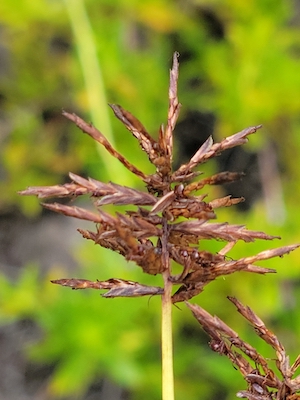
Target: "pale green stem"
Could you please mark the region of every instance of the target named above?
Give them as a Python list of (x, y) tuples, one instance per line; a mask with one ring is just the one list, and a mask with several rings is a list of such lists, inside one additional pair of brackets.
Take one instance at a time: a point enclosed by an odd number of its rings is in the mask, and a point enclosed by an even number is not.
[[(106, 137), (113, 146), (114, 140), (109, 114), (108, 115), (109, 108), (107, 102), (100, 64), (97, 55), (95, 42), (92, 29), (84, 4), (84, 0), (64, 0), (75, 39), (79, 60), (81, 67), (87, 95), (92, 122)], [(108, 178), (113, 180), (117, 177), (122, 176), (123, 184), (130, 185), (131, 181), (129, 176), (119, 162), (111, 157), (103, 147), (99, 145), (98, 150), (101, 156)]]
[(162, 250), (162, 265), (164, 266), (164, 270), (162, 273), (164, 288), (164, 292), (162, 296), (162, 335), (161, 339), (162, 351), (162, 400), (174, 400), (174, 385), (173, 362), (173, 349), (172, 326), (172, 283), (170, 279), (171, 271), (170, 256), (169, 258), (168, 243), (169, 229), (167, 220), (164, 216), (162, 223), (163, 233), (161, 238)]
[(173, 349), (172, 326), (172, 303), (171, 299), (172, 291), (172, 284), (169, 280), (170, 273), (168, 268), (163, 274), (164, 284), (164, 293), (162, 296), (162, 400), (174, 400), (174, 387), (173, 364)]

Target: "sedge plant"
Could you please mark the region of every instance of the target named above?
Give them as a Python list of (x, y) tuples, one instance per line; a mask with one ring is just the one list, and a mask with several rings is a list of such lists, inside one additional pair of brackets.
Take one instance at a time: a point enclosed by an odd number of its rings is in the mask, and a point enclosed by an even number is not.
[[(169, 104), (166, 126), (160, 125), (157, 139), (153, 138), (138, 119), (118, 105), (110, 104), (115, 115), (138, 141), (141, 148), (147, 155), (155, 170), (153, 174), (146, 174), (117, 151), (99, 130), (76, 115), (64, 111), (63, 115), (99, 143), (128, 170), (142, 180), (147, 190), (143, 191), (112, 182), (105, 183), (91, 178), (87, 179), (70, 172), (71, 183), (59, 185), (29, 188), (19, 193), (23, 195), (36, 195), (40, 198), (74, 198), (84, 195), (89, 195), (95, 207), (95, 212), (77, 206), (58, 203), (42, 203), (45, 208), (69, 216), (94, 222), (96, 226), (94, 231), (79, 229), (83, 237), (120, 254), (127, 260), (134, 261), (146, 274), (162, 276), (162, 285), (150, 286), (120, 278), (94, 281), (70, 278), (53, 280), (52, 283), (77, 289), (99, 289), (107, 291), (101, 296), (108, 298), (120, 297), (160, 296), (162, 308), (161, 338), (162, 358), (162, 400), (174, 400), (173, 356), (172, 345), (172, 306), (183, 301), (211, 338), (210, 347), (215, 351), (228, 357), (244, 377), (248, 388), (237, 393), (238, 397), (252, 399), (295, 399), (300, 397), (297, 393), (300, 388), (300, 377), (292, 378), (300, 362), (300, 356), (291, 367), (283, 346), (276, 337), (250, 308), (244, 306), (235, 298), (230, 298), (240, 313), (255, 327), (255, 332), (275, 350), (278, 373), (273, 371), (267, 360), (250, 345), (239, 338), (238, 334), (218, 318), (211, 315), (196, 304), (192, 304), (191, 300), (202, 292), (205, 286), (219, 277), (239, 271), (260, 274), (271, 273), (275, 270), (255, 265), (255, 262), (285, 255), (300, 245), (291, 245), (264, 251), (252, 256), (234, 260), (226, 256), (238, 241), (252, 242), (257, 239), (270, 240), (278, 238), (259, 231), (248, 230), (243, 226), (234, 224), (213, 222), (216, 217), (215, 210), (220, 207), (228, 207), (241, 202), (243, 198), (222, 197), (207, 202), (203, 188), (239, 180), (242, 174), (228, 171), (218, 173), (212, 176), (199, 179), (200, 171), (196, 168), (228, 148), (246, 144), (249, 135), (254, 134), (261, 126), (250, 127), (224, 139), (219, 143), (214, 143), (210, 136), (187, 163), (173, 170), (173, 133), (180, 109), (177, 92), (179, 66), (177, 53), (175, 53), (170, 73)], [(216, 253), (200, 249), (199, 243), (204, 239), (224, 241), (224, 247)], [(102, 209), (107, 204), (118, 206), (131, 205), (130, 210), (112, 215)], [(175, 275), (173, 261), (182, 267)]]

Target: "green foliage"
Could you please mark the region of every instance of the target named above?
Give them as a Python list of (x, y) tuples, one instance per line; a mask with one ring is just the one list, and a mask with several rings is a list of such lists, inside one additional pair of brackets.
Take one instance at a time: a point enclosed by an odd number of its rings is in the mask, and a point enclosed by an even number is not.
[[(144, 358), (139, 355), (143, 350), (145, 343), (153, 343), (154, 338), (159, 338), (159, 326), (157, 322), (153, 323), (157, 309), (157, 301), (151, 301), (150, 315), (144, 311), (147, 306), (147, 298), (138, 303), (133, 299), (124, 303), (118, 300), (107, 303), (107, 300), (99, 298), (98, 292), (80, 293), (76, 297), (72, 291), (61, 292), (58, 287), (49, 284), (49, 278), (61, 273), (60, 269), (52, 269), (44, 279), (39, 276), (37, 267), (27, 266), (23, 271), (17, 283), (7, 281), (2, 275), (0, 305), (2, 323), (9, 323), (17, 319), (30, 319), (38, 321), (42, 335), (39, 342), (29, 345), (25, 351), (32, 361), (56, 366), (49, 388), (49, 393), (53, 396), (62, 396), (83, 393), (96, 377), (108, 376), (122, 386), (133, 387), (140, 385), (145, 377), (142, 372), (141, 363), (145, 362)], [(155, 371), (154, 378), (159, 388), (160, 371)], [(155, 362), (159, 364), (159, 351)], [(159, 341), (153, 344), (159, 347)], [(96, 258), (97, 252), (93, 251)]]
[[(110, 102), (119, 103), (138, 117), (151, 132), (157, 132), (160, 123), (166, 120), (167, 69), (175, 46), (172, 38), (177, 37), (178, 50), (192, 54), (182, 65), (180, 72), (180, 101), (184, 104), (183, 115), (188, 108), (214, 111), (217, 115), (217, 135), (221, 138), (248, 125), (264, 123), (264, 130), (256, 138), (258, 148), (267, 137), (277, 142), (280, 160), (284, 167), (287, 219), (284, 226), (276, 228), (287, 244), (299, 241), (298, 193), (299, 169), (296, 160), (299, 153), (299, 29), (290, 22), (293, 11), (288, 1), (253, 0), (245, 2), (230, 0), (173, 2), (169, 0), (160, 1), (88, 0), (85, 4), (104, 87), (95, 86), (96, 92)], [(1, 0), (0, 10), (4, 71), (0, 73), (1, 115), (1, 158), (0, 207), (2, 212), (17, 206), (29, 216), (41, 211), (36, 199), (16, 196), (16, 191), (29, 185), (48, 185), (64, 181), (66, 172), (83, 172), (108, 181), (119, 175), (108, 160), (99, 168), (99, 154), (93, 143), (59, 115), (62, 108), (89, 116), (99, 127), (109, 110), (99, 106), (99, 97), (91, 106), (83, 71), (84, 65), (78, 62), (81, 50), (73, 35), (71, 18), (67, 11), (72, 2), (19, 0), (17, 8), (10, 0)], [(153, 328), (158, 307), (155, 300), (118, 302), (99, 298), (98, 293), (73, 293), (50, 285), (48, 281), (62, 274), (54, 268), (46, 278), (40, 278), (37, 269), (28, 266), (14, 285), (1, 276), (1, 321), (6, 324), (17, 318), (32, 318), (42, 327), (43, 339), (28, 349), (28, 355), (37, 361), (58, 364), (50, 385), (52, 393), (59, 395), (82, 393), (94, 377), (106, 374), (117, 382), (135, 389), (137, 398), (159, 399), (160, 371), (157, 337), (158, 327)], [(269, 266), (278, 270), (276, 277), (233, 276), (216, 282), (205, 290), (201, 297), (201, 305), (222, 317), (247, 340), (249, 335), (260, 346), (245, 324), (229, 313), (230, 305), (223, 304), (227, 293), (242, 298), (281, 331), (292, 351), (297, 352), (299, 326), (295, 323), (300, 317), (296, 305), (299, 299), (297, 288), (291, 282), (298, 274), (297, 253), (290, 255), (288, 264), (274, 259)], [(199, 348), (197, 338), (191, 349), (188, 339), (186, 349), (179, 355), (177, 388), (178, 400), (185, 398), (187, 390), (191, 399), (212, 397), (209, 377), (218, 369), (216, 379), (222, 387), (232, 393), (230, 386), (238, 374), (229, 365), (228, 361), (213, 357), (206, 348)], [(134, 149), (133, 141), (118, 121), (110, 120), (113, 138), (120, 152), (129, 155), (132, 163), (145, 163)], [(250, 216), (220, 214), (219, 219), (245, 223), (248, 228), (277, 233), (266, 221), (261, 203)], [(223, 24), (225, 35), (220, 41), (209, 35), (205, 21), (201, 16), (201, 9), (212, 11)], [(82, 265), (93, 264), (99, 257), (97, 252), (89, 246), (79, 258)], [(178, 310), (177, 333), (179, 342), (181, 330), (188, 322)], [(108, 253), (105, 265), (119, 266), (121, 262)], [(89, 272), (92, 278), (101, 273), (96, 264)], [(242, 243), (235, 256), (245, 255)], [(196, 352), (206, 365), (192, 359)], [(285, 299), (291, 295), (295, 302), (292, 306)], [(201, 83), (190, 84), (198, 77)], [(260, 250), (257, 244), (252, 254)], [(115, 347), (109, 345), (113, 340)]]

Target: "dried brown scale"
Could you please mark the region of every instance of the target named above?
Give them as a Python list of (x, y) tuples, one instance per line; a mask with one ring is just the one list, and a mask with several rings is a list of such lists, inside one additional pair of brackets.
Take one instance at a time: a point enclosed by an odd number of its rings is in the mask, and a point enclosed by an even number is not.
[(260, 274), (274, 273), (278, 272), (275, 269), (269, 268), (260, 267), (255, 265), (247, 264), (249, 265), (245, 265), (242, 270), (244, 272), (248, 272)]
[(271, 331), (267, 329), (262, 320), (248, 307), (243, 306), (238, 300), (233, 297), (228, 296), (229, 300), (237, 307), (238, 312), (246, 318), (253, 326), (257, 334), (276, 351), (276, 355), (278, 360), (277, 367), (284, 377), (285, 376), (291, 378), (293, 373), (289, 374), (289, 368), (290, 370), (288, 358), (286, 357), (285, 350), (283, 346), (277, 338)]
[(83, 187), (86, 191), (86, 193), (90, 193), (92, 196), (97, 197), (101, 197), (110, 194), (114, 194), (117, 190), (112, 186), (111, 182), (106, 184), (104, 183), (91, 178), (87, 179), (84, 178), (78, 175), (73, 173), (69, 173), (69, 176), (77, 186), (78, 188)]
[(102, 297), (134, 297), (138, 297), (148, 295), (161, 295), (163, 289), (159, 287), (150, 286), (142, 285), (137, 282), (119, 279), (110, 279), (106, 281), (99, 281), (93, 282), (88, 280), (82, 279), (76, 279), (73, 278), (69, 279), (52, 280), (51, 282), (60, 285), (69, 287), (76, 290), (85, 289), (107, 290), (109, 291), (102, 295)]
[(179, 113), (180, 109), (180, 105), (178, 101), (177, 94), (177, 87), (179, 71), (179, 65), (178, 60), (179, 54), (175, 52), (173, 58), (173, 66), (170, 72), (169, 100), (169, 106), (167, 124), (164, 134), (160, 136), (161, 140), (160, 147), (164, 149), (165, 154), (167, 158), (166, 161), (167, 161), (166, 170), (165, 174), (171, 171), (171, 166), (173, 154), (173, 133)]
[(207, 251), (200, 251), (196, 248), (192, 247), (172, 246), (168, 246), (169, 252), (171, 257), (178, 263), (183, 265), (186, 259), (190, 259), (195, 265), (195, 269), (199, 265), (203, 267), (208, 267), (224, 261), (224, 256), (217, 254), (213, 254)]
[(172, 278), (175, 284), (182, 283), (182, 285), (173, 296), (173, 303), (178, 302), (185, 301), (200, 293), (206, 285), (220, 276), (231, 274), (240, 271), (262, 274), (277, 272), (274, 269), (264, 268), (253, 265), (246, 264), (239, 260), (232, 262), (210, 263), (210, 265), (206, 264), (194, 263), (189, 262), (185, 264), (185, 267), (183, 273)]
[(48, 186), (42, 187), (31, 187), (19, 193), (23, 195), (36, 195), (40, 198), (59, 197), (75, 197), (89, 194), (93, 197), (103, 197), (95, 204), (102, 205), (108, 204), (123, 205), (131, 204), (138, 205), (154, 205), (157, 200), (155, 197), (147, 193), (139, 191), (138, 190), (112, 183), (105, 184), (90, 178), (91, 179), (86, 179), (70, 172), (70, 177), (75, 183), (67, 183), (63, 185)]
[(151, 214), (150, 211), (145, 209), (145, 208), (140, 207), (139, 206), (138, 211), (127, 211), (126, 214), (132, 218), (137, 217), (137, 218), (141, 218), (145, 221), (151, 224), (156, 225), (161, 225), (162, 223), (162, 217), (159, 216), (154, 214)]
[(279, 381), (275, 376), (271, 377), (265, 376), (260, 375), (258, 370), (254, 370), (250, 372), (252, 373), (248, 373), (245, 378), (246, 378), (246, 381), (252, 384), (255, 383), (257, 383), (262, 386), (262, 387), (267, 386), (275, 388), (278, 386)]
[(170, 186), (170, 182), (162, 180), (162, 177), (157, 173), (148, 176), (148, 182), (144, 181), (147, 183), (146, 188), (149, 194), (150, 194), (158, 198), (159, 198), (165, 193), (169, 191)]
[(221, 172), (214, 175), (199, 182), (200, 184), (219, 185), (234, 182), (241, 179), (241, 178), (246, 175), (243, 173), (226, 171), (225, 172)]
[(277, 248), (272, 250), (264, 251), (254, 256), (250, 257), (243, 258), (236, 260), (227, 261), (218, 263), (215, 267), (216, 269), (220, 269), (222, 272), (223, 270), (226, 275), (226, 271), (231, 269), (233, 270), (236, 268), (242, 268), (242, 270), (245, 266), (250, 265), (254, 262), (261, 260), (265, 260), (277, 256), (282, 256), (285, 254), (287, 254), (295, 248), (294, 246), (287, 246), (282, 248), (278, 249)]
[(112, 250), (117, 252), (122, 255), (125, 256), (126, 252), (126, 250), (123, 243), (121, 243), (119, 238), (116, 238), (116, 232), (114, 231), (110, 231), (100, 230), (99, 229), (97, 233), (85, 230), (79, 229), (77, 230), (82, 234), (84, 238), (92, 240), (97, 244), (101, 245), (101, 246)]
[(19, 192), (20, 195), (35, 195), (39, 198), (63, 197), (69, 197), (73, 196), (75, 197), (89, 193), (89, 191), (85, 188), (72, 183), (62, 185), (46, 186), (40, 187), (42, 186), (29, 187), (25, 190)]
[[(186, 283), (181, 286), (180, 287), (172, 296), (172, 303), (174, 304), (180, 302), (186, 302), (196, 296), (200, 294), (204, 289), (205, 283), (203, 282), (199, 282), (195, 283)], [(175, 283), (177, 283), (176, 280)]]
[(205, 219), (207, 220), (211, 219), (215, 219), (216, 217), (215, 213), (214, 213), (211, 205), (201, 200), (204, 198), (202, 196), (198, 199), (197, 197), (187, 198), (183, 198), (175, 199), (167, 208), (170, 213), (176, 218), (182, 216), (188, 219), (189, 218)]
[[(96, 204), (100, 206), (108, 204), (123, 205), (130, 205), (128, 204), (137, 205), (152, 205), (156, 203), (156, 198), (148, 193), (141, 192), (137, 190), (125, 187), (111, 183), (110, 184), (115, 193), (106, 193), (101, 195), (102, 199), (97, 201)], [(93, 196), (96, 197), (97, 193), (93, 192)]]
[[(291, 372), (292, 376), (293, 376), (295, 372), (300, 365), (300, 354), (299, 354), (296, 359), (294, 363), (292, 364), (291, 368)], [(300, 380), (300, 375), (296, 378), (295, 377), (295, 381), (296, 379)]]
[(78, 230), (85, 238), (92, 240), (97, 244), (99, 244), (103, 247), (113, 250), (124, 256), (128, 260), (134, 262), (142, 268), (144, 272), (154, 275), (162, 272), (161, 253), (161, 248), (154, 246), (150, 240), (141, 240), (137, 241), (135, 236), (130, 234), (131, 231), (127, 229), (122, 229), (121, 227), (117, 227), (112, 231), (105, 231), (99, 228), (97, 233), (84, 230)]
[(176, 193), (175, 195), (174, 191), (169, 191), (166, 195), (162, 196), (152, 208), (150, 212), (153, 214), (158, 213), (164, 211), (167, 207), (171, 205), (176, 198)]
[(232, 274), (238, 271), (242, 271), (248, 266), (245, 264), (238, 264), (233, 268), (232, 266), (228, 266), (224, 263), (222, 263), (224, 267), (220, 268), (218, 264), (212, 264), (209, 266), (198, 266), (198, 268), (190, 268), (192, 271), (186, 275), (185, 279), (181, 282), (184, 284), (196, 282), (202, 282), (203, 286), (214, 280), (220, 276)]
[[(152, 214), (165, 211), (172, 215), (172, 220), (180, 216), (187, 218), (210, 219), (216, 218), (216, 216), (212, 210), (213, 207), (209, 204), (203, 201), (204, 195), (196, 197), (186, 196), (184, 190), (184, 185), (177, 185), (173, 190), (168, 192), (166, 195), (162, 196), (152, 208), (151, 211)], [(241, 200), (231, 200), (227, 197), (223, 199), (220, 199), (217, 204), (217, 200), (213, 205), (217, 207), (218, 206), (227, 206), (238, 202)]]
[(53, 204), (46, 203), (42, 203), (43, 207), (50, 210), (60, 213), (65, 214), (63, 215), (74, 217), (80, 219), (91, 221), (97, 223), (102, 223), (103, 221), (102, 217), (98, 214), (96, 214), (85, 209), (75, 206), (69, 206), (58, 203), (51, 203)]
[(164, 268), (162, 261), (162, 253), (161, 248), (157, 247), (154, 247), (153, 244), (151, 248), (151, 246), (144, 246), (140, 248), (140, 254), (131, 256), (129, 260), (135, 261), (138, 265), (142, 267), (143, 271), (147, 273), (152, 275), (156, 275), (163, 272)]
[(237, 392), (237, 397), (242, 398), (246, 398), (249, 400), (270, 400), (275, 399), (271, 393), (264, 395), (259, 395), (259, 394), (244, 390)]
[(199, 240), (197, 236), (195, 235), (187, 234), (183, 234), (179, 232), (171, 231), (169, 237), (169, 242), (170, 244), (174, 244), (180, 246), (187, 246), (191, 244), (197, 245), (199, 242)]
[[(185, 218), (196, 218), (202, 220), (206, 220), (215, 219), (216, 217), (215, 213), (212, 210), (208, 211), (203, 210), (203, 206), (200, 204), (194, 204), (192, 203), (183, 208), (180, 203), (177, 208), (177, 204), (174, 204), (174, 208), (169, 208), (167, 209), (168, 211), (173, 217), (175, 219), (181, 216)], [(211, 207), (206, 207), (209, 208)]]
[(77, 229), (77, 230), (84, 238), (89, 239), (94, 241), (95, 239), (95, 235), (96, 235), (95, 233), (84, 229), (78, 228)]
[[(116, 184), (111, 182), (106, 184), (91, 178), (87, 179), (81, 177), (75, 174), (71, 173), (69, 175), (72, 180), (78, 185), (79, 185), (78, 189), (79, 191), (81, 187), (85, 189), (84, 194), (88, 193), (94, 197), (104, 197), (96, 204), (102, 205), (106, 204), (125, 205), (129, 204), (140, 205), (150, 205), (154, 204), (157, 200), (155, 197), (147, 193), (128, 187)], [(67, 186), (67, 184), (62, 186)]]
[(126, 127), (138, 140), (141, 147), (148, 155), (149, 159), (154, 165), (159, 166), (160, 164), (159, 159), (162, 158), (160, 149), (158, 144), (148, 133), (145, 128), (137, 118), (136, 118), (130, 113), (122, 108), (121, 106), (113, 104), (109, 104), (115, 115)]
[(187, 174), (192, 173), (192, 169), (198, 165), (219, 154), (223, 151), (230, 148), (243, 144), (247, 143), (247, 136), (254, 133), (263, 126), (259, 125), (258, 126), (252, 127), (247, 128), (242, 131), (235, 134), (224, 139), (219, 143), (213, 144), (213, 141), (211, 137), (208, 138), (191, 159), (188, 163), (181, 166), (178, 170), (173, 173), (172, 177), (172, 181), (176, 181), (176, 177)]
[(176, 175), (174, 174), (171, 175), (170, 180), (171, 183), (178, 183), (182, 182), (187, 183), (198, 177), (201, 173), (202, 172), (196, 171), (192, 172), (188, 172), (181, 174)]
[(140, 121), (128, 111), (124, 110), (120, 105), (109, 104), (113, 111), (116, 117), (125, 125), (128, 130), (132, 132), (135, 137), (140, 141), (138, 142), (142, 142), (151, 143), (145, 148), (158, 148), (158, 143), (154, 140)]
[(227, 223), (208, 223), (203, 220), (198, 221), (190, 221), (178, 223), (172, 225), (171, 230), (176, 231), (187, 234), (192, 234), (199, 237), (199, 239), (213, 239), (211, 238), (218, 239), (229, 241), (242, 240), (246, 242), (251, 242), (257, 239), (271, 240), (275, 239), (279, 239), (281, 237), (264, 234), (264, 232), (247, 230), (243, 225), (231, 225)]
[(142, 218), (134, 216), (128, 217), (124, 215), (120, 214), (117, 214), (118, 220), (121, 225), (127, 227), (131, 230), (133, 235), (137, 238), (144, 238), (153, 236), (160, 237), (162, 234), (162, 230), (157, 227), (156, 224), (147, 221)]
[[(212, 267), (219, 262), (225, 260), (223, 256), (205, 251), (199, 251), (195, 248), (191, 247), (188, 247), (168, 246), (170, 257), (179, 264), (180, 264), (184, 267), (182, 273), (177, 276), (172, 276), (171, 278), (173, 282), (180, 283), (188, 283), (199, 280), (191, 278), (195, 271), (202, 271), (199, 273), (204, 275), (203, 271), (208, 271), (207, 274), (212, 275), (210, 272)], [(207, 280), (203, 279), (202, 281), (204, 282)]]
[(113, 148), (105, 137), (92, 125), (87, 123), (75, 114), (71, 114), (63, 111), (63, 115), (67, 118), (75, 123), (83, 132), (88, 134), (95, 140), (104, 146), (109, 153), (114, 157), (118, 159), (127, 169), (147, 182), (147, 176), (141, 171), (132, 164), (124, 157), (120, 154)]
[[(208, 252), (199, 252), (192, 248), (186, 248), (185, 250), (174, 248), (170, 248), (170, 256), (177, 262), (185, 266), (182, 274), (173, 278), (174, 282), (179, 283), (184, 283), (180, 291), (183, 292), (186, 286), (193, 283), (202, 282), (201, 289), (210, 282), (220, 276), (235, 273), (233, 272), (242, 271), (263, 274), (276, 272), (275, 270), (256, 266), (250, 263), (261, 259), (265, 259), (273, 257), (271, 250), (267, 255), (260, 253), (256, 260), (256, 256), (237, 260), (225, 261), (224, 255), (218, 254), (215, 255)], [(280, 255), (290, 252), (290, 245), (285, 249), (281, 249)], [(178, 291), (176, 294), (177, 301), (187, 300), (185, 295), (183, 300), (179, 300)], [(278, 249), (275, 249), (274, 253), (278, 253)]]
[(229, 195), (230, 196), (225, 196), (225, 197), (213, 200), (208, 203), (211, 208), (214, 209), (222, 207), (230, 207), (230, 206), (238, 204), (246, 200), (243, 197), (239, 198), (233, 198)]

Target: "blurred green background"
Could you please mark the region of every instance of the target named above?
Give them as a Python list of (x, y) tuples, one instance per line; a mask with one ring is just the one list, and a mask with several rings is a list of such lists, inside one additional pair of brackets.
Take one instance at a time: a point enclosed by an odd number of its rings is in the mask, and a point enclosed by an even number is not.
[[(5, 400), (108, 399), (160, 399), (160, 299), (102, 299), (97, 292), (75, 292), (51, 285), (48, 280), (74, 276), (96, 280), (117, 277), (160, 285), (160, 277), (147, 277), (133, 264), (128, 265), (118, 256), (82, 240), (75, 228), (84, 225), (43, 211), (37, 199), (17, 196), (16, 192), (30, 186), (66, 183), (68, 171), (106, 181), (137, 186), (142, 185), (86, 136), (60, 115), (62, 109), (73, 112), (94, 123), (131, 162), (147, 172), (152, 171), (134, 140), (113, 116), (107, 102), (120, 104), (137, 116), (154, 136), (166, 120), (168, 101), (168, 73), (175, 49), (180, 53), (179, 97), (182, 105), (176, 144), (178, 159), (185, 161), (188, 156), (187, 141), (195, 152), (200, 136), (212, 131), (216, 141), (251, 125), (264, 124), (262, 128), (243, 149), (245, 153), (231, 154), (224, 160), (207, 166), (208, 171), (213, 172), (226, 165), (232, 170), (246, 170), (247, 176), (234, 190), (252, 200), (242, 209), (219, 210), (218, 220), (245, 224), (250, 228), (282, 236), (282, 242), (270, 243), (240, 244), (230, 256), (237, 257), (251, 255), (266, 248), (299, 242), (300, 157), (300, 58), (300, 6), (298, 1), (278, 0), (176, 0), (47, 0), (20, 0), (14, 4), (9, 0), (2, 0), (0, 6), (0, 234), (1, 241), (0, 312), (0, 338), (1, 360), (0, 397)], [(288, 257), (262, 264), (278, 270), (277, 275), (253, 276), (242, 273), (213, 282), (197, 299), (198, 303), (222, 318), (245, 339), (271, 359), (274, 355), (254, 334), (226, 299), (226, 295), (233, 295), (252, 307), (284, 343), (293, 361), (299, 351), (300, 318), (299, 301), (300, 288), (298, 251)], [(245, 384), (230, 362), (213, 353), (207, 346), (208, 339), (183, 305), (174, 309), (174, 334), (176, 399), (232, 399)], [(203, 243), (203, 247), (217, 251), (221, 244)], [(228, 188), (215, 190), (210, 196), (232, 191)], [(196, 131), (196, 138), (189, 137)]]

